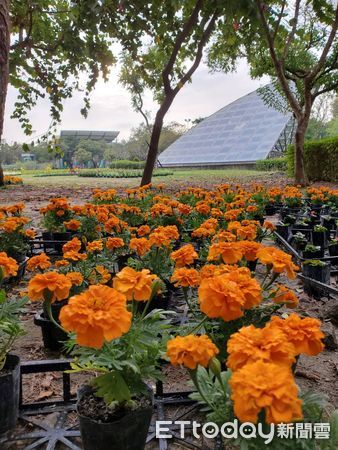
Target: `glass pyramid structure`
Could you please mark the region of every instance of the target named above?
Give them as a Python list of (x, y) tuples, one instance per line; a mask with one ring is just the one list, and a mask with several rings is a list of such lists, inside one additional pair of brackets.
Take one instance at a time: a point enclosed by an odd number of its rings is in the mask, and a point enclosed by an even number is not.
[(293, 121), (291, 113), (284, 114), (267, 105), (257, 90), (231, 103), (205, 119), (178, 139), (159, 155), (159, 166), (168, 167), (227, 165), (253, 163), (257, 160), (267, 158), (269, 154), (280, 151), (282, 141), (287, 145), (291, 142), (293, 134), (292, 125)]

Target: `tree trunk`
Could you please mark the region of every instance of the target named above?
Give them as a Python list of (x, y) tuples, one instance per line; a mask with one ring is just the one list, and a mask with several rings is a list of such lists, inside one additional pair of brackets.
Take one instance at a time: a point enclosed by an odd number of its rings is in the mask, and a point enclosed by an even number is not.
[[(9, 57), (10, 35), (9, 6), (9, 0), (0, 0), (0, 148), (1, 146), (1, 140), (3, 132), (4, 119), (6, 98), (8, 86), (9, 78)], [(1, 148), (0, 151), (0, 186), (4, 186), (4, 179), (3, 170), (1, 164)]]
[(151, 183), (152, 177), (153, 172), (157, 157), (160, 137), (163, 125), (163, 120), (166, 113), (170, 107), (174, 99), (176, 94), (172, 93), (171, 95), (166, 97), (156, 115), (155, 120), (153, 127), (146, 161), (141, 182), (141, 186)]
[(298, 120), (296, 129), (295, 138), (295, 156), (294, 154), (295, 162), (295, 182), (297, 185), (306, 186), (308, 185), (308, 180), (307, 176), (305, 172), (304, 161), (303, 152), (304, 154), (304, 148), (305, 134), (307, 126), (306, 119)]

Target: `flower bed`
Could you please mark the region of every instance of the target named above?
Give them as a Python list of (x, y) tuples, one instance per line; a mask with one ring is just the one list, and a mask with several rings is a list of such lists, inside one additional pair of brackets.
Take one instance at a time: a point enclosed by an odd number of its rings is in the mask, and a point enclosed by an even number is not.
[[(134, 436), (133, 423), (138, 423), (140, 450), (144, 445), (153, 406), (153, 400), (148, 384), (163, 379), (162, 367), (165, 363), (186, 368), (195, 389), (190, 398), (200, 404), (205, 420), (220, 424), (230, 421), (260, 423), (265, 427), (275, 423), (320, 422), (322, 405), (298, 391), (292, 370), (300, 354), (314, 356), (323, 351), (323, 335), (318, 319), (300, 316), (288, 310), (298, 306), (297, 294), (288, 287), (288, 280), (294, 280), (299, 269), (289, 254), (271, 245), (275, 226), (263, 218), (268, 205), (291, 208), (284, 217), (293, 212), (297, 219), (312, 215), (314, 202), (321, 202), (320, 209), (332, 215), (337, 209), (338, 192), (327, 189), (303, 192), (291, 186), (282, 192), (277, 188), (267, 190), (255, 185), (251, 191), (223, 184), (210, 191), (199, 188), (188, 188), (171, 195), (160, 185), (126, 190), (122, 195), (113, 189), (93, 191), (92, 202), (74, 206), (65, 198), (52, 199), (41, 211), (41, 226), (49, 232), (69, 233), (70, 240), (61, 246), (62, 257), (54, 257), (44, 252), (31, 256), (26, 269), (32, 274), (27, 286), (29, 295), (21, 301), (41, 302), (41, 316), (67, 340), (62, 350), (72, 358), (71, 373), (89, 373), (88, 385), (80, 394), (78, 408), (82, 436), (85, 448), (89, 448), (96, 434), (88, 436), (88, 429), (103, 435), (104, 424), (109, 426), (108, 440), (123, 448)], [(34, 234), (25, 229), (29, 221), (22, 216), (22, 206), (12, 205), (1, 208), (0, 233), (10, 233), (6, 240)], [(16, 274), (17, 263), (4, 252), (0, 256), (2, 280)], [(177, 322), (178, 310), (171, 305), (177, 291), (181, 293), (185, 303), (185, 321)], [(250, 439), (249, 448), (263, 448), (261, 437)], [(122, 417), (127, 425), (122, 437), (118, 424)], [(304, 441), (295, 437), (290, 448), (298, 448)], [(6, 320), (18, 322), (17, 312), (18, 307)], [(270, 448), (279, 448), (281, 442), (277, 436)], [(14, 337), (6, 324), (0, 331)], [(5, 362), (9, 345), (1, 351)], [(2, 293), (3, 305), (10, 304)], [(315, 445), (314, 439), (309, 439), (309, 445)]]

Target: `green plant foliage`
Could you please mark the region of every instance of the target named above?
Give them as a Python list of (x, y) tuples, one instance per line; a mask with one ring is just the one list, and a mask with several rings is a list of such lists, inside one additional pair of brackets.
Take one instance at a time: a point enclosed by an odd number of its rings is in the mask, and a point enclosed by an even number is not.
[(286, 157), (283, 157), (279, 158), (274, 158), (256, 161), (255, 169), (261, 171), (283, 171), (283, 172), (287, 170), (287, 159)]
[[(306, 174), (311, 181), (338, 181), (338, 136), (332, 138), (328, 138), (316, 141), (309, 141), (304, 144), (304, 161)], [(294, 144), (288, 147), (287, 153), (288, 171), (290, 176), (294, 176), (294, 172), (295, 168), (294, 163)]]
[[(81, 177), (93, 177), (114, 178), (138, 178), (142, 176), (142, 170), (134, 170), (132, 169), (128, 170), (116, 169), (115, 171), (111, 170), (82, 170), (77, 174)], [(166, 176), (173, 175), (173, 171), (160, 169), (154, 171), (153, 175), (154, 177), (159, 176)]]

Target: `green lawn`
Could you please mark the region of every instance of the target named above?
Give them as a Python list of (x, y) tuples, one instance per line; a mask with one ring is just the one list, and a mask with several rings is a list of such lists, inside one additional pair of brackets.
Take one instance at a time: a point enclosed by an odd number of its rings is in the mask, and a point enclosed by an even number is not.
[[(212, 170), (198, 169), (174, 169), (174, 174), (169, 176), (161, 177), (157, 177), (153, 179), (154, 183), (164, 183), (169, 185), (178, 182), (188, 182), (196, 185), (200, 182), (204, 182), (208, 181), (216, 184), (221, 182), (246, 180), (264, 178), (270, 174), (269, 172), (241, 169), (216, 169)], [(94, 187), (117, 186), (137, 186), (140, 182), (140, 178), (96, 178), (72, 176), (35, 177), (26, 174), (22, 176), (25, 185), (44, 186), (64, 186), (73, 187), (90, 186)]]

